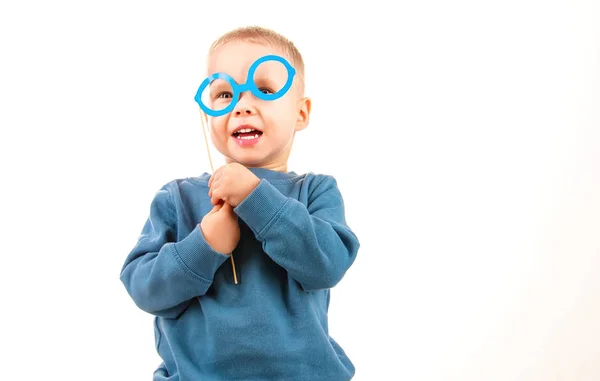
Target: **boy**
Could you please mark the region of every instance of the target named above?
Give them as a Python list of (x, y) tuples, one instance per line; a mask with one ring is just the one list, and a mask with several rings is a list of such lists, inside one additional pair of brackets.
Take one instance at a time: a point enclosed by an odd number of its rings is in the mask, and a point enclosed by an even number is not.
[[(293, 76), (293, 84), (285, 94), (274, 100), (263, 100), (251, 91), (225, 91), (228, 81), (210, 87), (206, 105), (209, 110), (224, 109), (235, 103), (228, 113), (210, 117), (210, 135), (213, 143), (226, 160), (226, 164), (213, 173), (169, 182), (157, 192), (150, 208), (150, 214), (135, 248), (129, 253), (121, 272), (121, 279), (138, 308), (156, 316), (154, 327), (156, 348), (163, 361), (154, 374), (153, 380), (210, 381), (258, 380), (343, 381), (352, 379), (356, 369), (341, 347), (328, 334), (329, 289), (338, 283), (355, 260), (360, 243), (345, 221), (343, 200), (333, 176), (288, 172), (287, 163), (295, 134), (308, 126), (311, 103), (304, 95), (304, 68), (301, 56), (291, 42), (275, 32), (260, 27), (247, 27), (230, 32), (214, 43), (208, 54), (208, 73), (227, 73), (238, 85), (253, 81), (263, 94), (272, 95)], [(294, 69), (287, 72), (273, 62), (266, 63), (247, 78), (252, 65), (263, 56), (281, 55)], [(235, 259), (236, 279), (231, 265), (222, 265), (230, 259), (230, 252)]]

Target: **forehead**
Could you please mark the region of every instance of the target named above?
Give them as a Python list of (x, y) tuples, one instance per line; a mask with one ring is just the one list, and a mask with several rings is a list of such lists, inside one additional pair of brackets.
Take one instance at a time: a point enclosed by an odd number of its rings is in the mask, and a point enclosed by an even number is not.
[[(227, 73), (237, 80), (245, 80), (247, 74), (250, 68), (255, 61), (263, 56), (272, 54), (281, 56), (287, 60), (291, 65), (290, 59), (279, 50), (265, 45), (254, 43), (239, 41), (234, 41), (226, 44), (220, 47), (209, 56), (207, 63), (207, 76), (220, 72)], [(258, 69), (257, 74), (261, 72), (268, 73), (270, 75), (288, 75), (282, 65), (271, 61), (261, 64)]]

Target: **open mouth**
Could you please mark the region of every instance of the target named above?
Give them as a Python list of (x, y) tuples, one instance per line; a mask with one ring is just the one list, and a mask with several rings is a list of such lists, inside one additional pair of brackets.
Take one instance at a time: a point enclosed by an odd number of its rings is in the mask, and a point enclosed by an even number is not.
[(261, 136), (264, 132), (251, 128), (243, 128), (233, 133), (232, 136), (238, 139), (243, 140), (249, 140), (256, 139)]

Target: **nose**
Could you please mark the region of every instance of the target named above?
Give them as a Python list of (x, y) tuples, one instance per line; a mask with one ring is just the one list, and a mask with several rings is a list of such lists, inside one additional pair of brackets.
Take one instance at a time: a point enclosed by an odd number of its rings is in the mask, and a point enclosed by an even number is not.
[(253, 115), (253, 113), (250, 107), (245, 107), (241, 108), (236, 108), (235, 113), (236, 116), (242, 116), (247, 115), (245, 116)]
[(251, 103), (252, 94), (251, 94), (245, 92), (240, 95), (239, 100), (234, 109), (232, 113), (236, 116), (250, 116), (256, 114), (256, 109)]

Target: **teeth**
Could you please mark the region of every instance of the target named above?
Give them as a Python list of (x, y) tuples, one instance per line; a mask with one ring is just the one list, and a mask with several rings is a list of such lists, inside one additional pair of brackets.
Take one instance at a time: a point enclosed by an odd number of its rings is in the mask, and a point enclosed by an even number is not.
[(256, 134), (253, 136), (249, 136), (239, 137), (236, 138), (244, 140), (249, 140), (258, 138), (258, 136), (260, 135)]
[(239, 133), (243, 133), (255, 131), (254, 129), (249, 128), (245, 128), (237, 131)]

